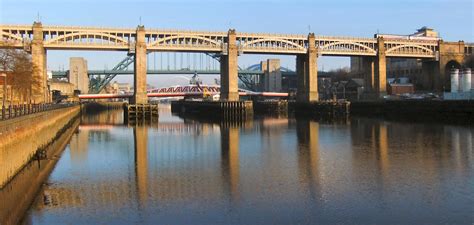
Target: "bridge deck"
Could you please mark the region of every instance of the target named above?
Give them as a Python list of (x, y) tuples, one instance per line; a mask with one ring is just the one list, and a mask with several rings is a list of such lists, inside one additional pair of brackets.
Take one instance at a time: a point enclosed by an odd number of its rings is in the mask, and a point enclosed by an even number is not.
[[(121, 28), (78, 27), (56, 26), (43, 26), (39, 24), (35, 24), (37, 30), (41, 28), (43, 44), (46, 49), (88, 50), (111, 50), (130, 51), (136, 40), (136, 29)], [(148, 51), (169, 51), (190, 52), (225, 53), (227, 42), (227, 32), (176, 31), (166, 30), (148, 29), (145, 33), (145, 43)], [(309, 43), (306, 35), (276, 34), (243, 33), (237, 32), (237, 45), (240, 53), (253, 54), (306, 54)], [(331, 36), (316, 36), (316, 46), (320, 55), (343, 56), (376, 56), (377, 50), (377, 38), (340, 37)], [(388, 38), (384, 43), (387, 57), (435, 58), (438, 50), (438, 40), (403, 38)], [(1, 44), (21, 48), (30, 49), (34, 35), (34, 26), (26, 25), (0, 25)]]

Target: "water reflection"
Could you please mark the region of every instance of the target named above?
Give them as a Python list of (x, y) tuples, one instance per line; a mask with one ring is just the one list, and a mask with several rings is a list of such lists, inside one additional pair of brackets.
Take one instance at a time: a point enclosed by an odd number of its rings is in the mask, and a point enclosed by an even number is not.
[(236, 124), (208, 123), (175, 117), (166, 110), (160, 109), (160, 123), (148, 124), (124, 125), (121, 111), (84, 118), (78, 129), (26, 218), (32, 224), (58, 224), (72, 222), (82, 224), (193, 224), (313, 224), (393, 224), (422, 223), (427, 224), (446, 223), (457, 224), (472, 221), (473, 187), (473, 128), (428, 124), (410, 124), (355, 117), (348, 124), (289, 118), (265, 118)]
[(231, 201), (235, 201), (238, 200), (239, 190), (239, 173), (240, 169), (239, 152), (239, 127), (226, 125), (221, 125), (220, 131), (221, 139), (221, 153), (223, 185), (225, 190), (225, 195), (229, 196)]
[[(72, 123), (70, 128), (64, 131), (54, 144), (50, 145), (43, 151), (45, 155), (30, 162), (5, 186), (0, 191), (0, 224), (5, 225), (18, 224), (30, 206), (32, 202), (37, 196), (37, 192), (41, 189), (44, 182), (48, 177), (53, 169), (71, 137), (79, 124), (79, 120), (77, 120)], [(45, 201), (50, 200), (45, 197)], [(43, 200), (40, 195), (39, 199)]]
[(147, 155), (148, 149), (147, 150), (148, 140), (148, 127), (141, 125), (136, 125), (133, 129), (134, 133), (135, 153), (135, 169), (136, 175), (135, 173), (136, 178), (138, 198), (138, 205), (140, 209), (146, 206), (146, 204), (148, 193), (148, 159)]
[(308, 197), (315, 201), (321, 201), (323, 197), (320, 188), (321, 188), (320, 179), (320, 171), (319, 167), (320, 163), (319, 144), (319, 124), (318, 122), (302, 119), (297, 121), (297, 132), (298, 146), (297, 150), (298, 158), (299, 179), (301, 184), (309, 195)]

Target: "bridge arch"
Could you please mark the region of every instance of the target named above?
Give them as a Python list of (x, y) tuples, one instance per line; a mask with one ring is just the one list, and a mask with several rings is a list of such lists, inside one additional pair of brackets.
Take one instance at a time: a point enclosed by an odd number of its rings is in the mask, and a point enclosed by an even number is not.
[(179, 40), (184, 40), (184, 45), (185, 45), (187, 45), (186, 39), (190, 39), (192, 44), (193, 42), (194, 44), (193, 40), (202, 41), (203, 45), (208, 44), (206, 45), (210, 45), (214, 47), (220, 47), (222, 43), (219, 42), (206, 37), (191, 35), (176, 35), (172, 36), (166, 37), (150, 43), (148, 47), (156, 46), (161, 44), (178, 42), (179, 43), (175, 45), (182, 45)]
[(118, 36), (112, 35), (107, 33), (95, 32), (78, 32), (74, 33), (70, 33), (63, 35), (58, 36), (49, 40), (45, 41), (45, 44), (53, 44), (59, 42), (65, 42), (69, 40), (75, 41), (76, 40), (90, 39), (99, 40), (104, 40), (113, 42), (117, 42), (120, 44), (128, 45), (126, 44), (130, 43), (125, 39)]
[(345, 41), (337, 41), (339, 42), (334, 42), (321, 46), (322, 51), (326, 50), (330, 50), (332, 46), (338, 49), (353, 50), (357, 48), (363, 49), (368, 52), (371, 53), (375, 54), (376, 52), (376, 50), (363, 44), (355, 42)]
[[(419, 50), (423, 53), (429, 54), (433, 54), (434, 52), (434, 51), (426, 47), (418, 45), (408, 44), (401, 44), (403, 45), (398, 45), (390, 48), (386, 50), (386, 54), (389, 54), (395, 51), (409, 52), (409, 51), (414, 49)], [(406, 50), (408, 51), (404, 51), (404, 49)]]
[(456, 61), (458, 60), (453, 59), (453, 60), (448, 61), (445, 66), (446, 71), (447, 70), (456, 69), (461, 69), (462, 67), (461, 62)]
[(255, 45), (262, 43), (267, 43), (280, 44), (280, 46), (285, 46), (283, 45), (290, 46), (299, 50), (305, 50), (305, 47), (293, 42), (292, 42), (288, 40), (280, 39), (264, 38), (260, 38), (262, 39), (251, 40), (253, 41), (246, 42), (242, 45), (240, 46), (243, 48), (253, 48), (250, 46)]
[(8, 40), (21, 41), (19, 42), (23, 41), (23, 38), (19, 36), (9, 33), (5, 32), (1, 32), (1, 38), (4, 39)]

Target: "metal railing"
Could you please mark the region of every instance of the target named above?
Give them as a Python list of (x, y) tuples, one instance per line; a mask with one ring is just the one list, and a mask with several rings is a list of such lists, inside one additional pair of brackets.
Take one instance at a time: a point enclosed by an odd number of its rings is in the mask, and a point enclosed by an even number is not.
[(30, 115), (35, 113), (47, 111), (57, 109), (70, 107), (79, 104), (77, 103), (68, 103), (64, 104), (26, 104), (14, 105), (10, 105), (7, 107), (3, 106), (1, 107), (0, 116), (0, 121), (11, 119), (27, 115)]

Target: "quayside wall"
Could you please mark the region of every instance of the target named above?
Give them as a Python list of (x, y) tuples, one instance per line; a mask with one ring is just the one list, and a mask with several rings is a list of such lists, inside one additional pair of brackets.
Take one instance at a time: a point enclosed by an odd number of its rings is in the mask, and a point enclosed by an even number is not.
[(442, 101), (434, 100), (430, 101), (426, 100), (390, 100), (388, 101), (356, 102), (351, 102), (351, 115), (358, 116), (382, 116), (386, 118), (402, 120), (433, 122), (457, 122), (465, 124), (474, 124), (474, 101), (463, 100), (455, 101)]
[(56, 139), (70, 126), (73, 119), (80, 115), (81, 110), (80, 105), (31, 114), (3, 121), (0, 121), (0, 190), (34, 157), (39, 157), (41, 151)]
[[(32, 160), (19, 171), (12, 180), (7, 183), (0, 191), (0, 225), (11, 225), (20, 224), (21, 220), (28, 209), (33, 202), (35, 198), (42, 189), (44, 183), (54, 168), (61, 155), (65, 149), (74, 133), (79, 125), (81, 119), (77, 118), (71, 120), (70, 126), (67, 126), (58, 138), (47, 146), (43, 151), (42, 157), (40, 157), (36, 160)], [(43, 198), (44, 194), (40, 194), (40, 198)]]

